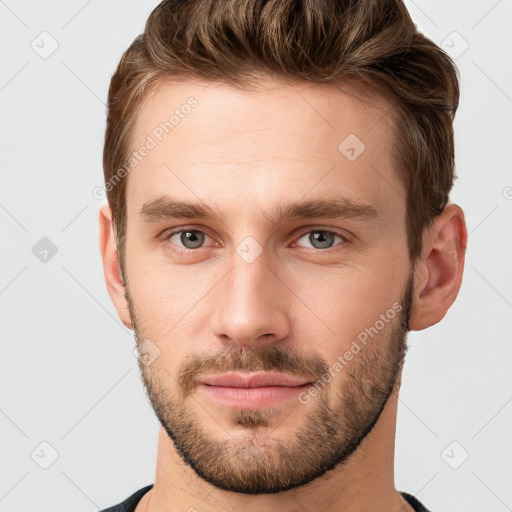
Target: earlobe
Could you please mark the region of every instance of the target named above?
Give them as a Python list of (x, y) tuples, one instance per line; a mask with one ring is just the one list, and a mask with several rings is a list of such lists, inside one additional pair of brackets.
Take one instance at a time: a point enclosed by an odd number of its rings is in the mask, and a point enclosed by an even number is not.
[(424, 252), (416, 267), (415, 274), (415, 291), (409, 326), (410, 330), (422, 330), (439, 322), (446, 314), (458, 295), (462, 280), (467, 242), (467, 230), (463, 210), (455, 204), (448, 204), (425, 234), (424, 239)]
[(99, 238), (100, 250), (103, 262), (104, 275), (108, 292), (110, 297), (123, 324), (128, 328), (132, 328), (132, 324), (129, 309), (129, 305), (126, 296), (126, 289), (123, 283), (123, 278), (119, 262), (112, 220), (111, 211), (107, 203), (101, 206), (99, 213)]

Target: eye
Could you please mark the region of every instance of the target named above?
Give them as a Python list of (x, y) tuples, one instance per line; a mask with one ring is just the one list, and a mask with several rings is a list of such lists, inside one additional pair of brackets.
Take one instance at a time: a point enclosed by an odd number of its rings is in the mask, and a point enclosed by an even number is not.
[[(178, 250), (186, 249), (191, 250), (199, 248), (204, 244), (205, 238), (210, 238), (205, 233), (199, 230), (187, 229), (183, 230), (172, 232), (165, 235), (165, 240), (169, 241), (173, 244), (178, 246)], [(173, 238), (175, 239), (173, 242)]]
[(313, 249), (330, 249), (333, 245), (336, 239), (337, 238), (341, 240), (341, 243), (336, 245), (344, 245), (349, 243), (349, 239), (343, 235), (335, 231), (328, 230), (322, 229), (317, 229), (304, 233), (298, 240), (305, 238), (308, 243), (310, 243)]

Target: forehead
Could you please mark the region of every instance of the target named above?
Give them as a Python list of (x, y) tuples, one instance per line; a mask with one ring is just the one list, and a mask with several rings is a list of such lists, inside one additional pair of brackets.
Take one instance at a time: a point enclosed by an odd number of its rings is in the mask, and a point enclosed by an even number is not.
[(360, 99), (356, 87), (283, 82), (269, 79), (260, 82), (254, 90), (240, 90), (227, 84), (200, 82), (162, 83), (148, 96), (139, 113), (132, 136), (132, 149), (137, 152), (144, 146), (150, 147), (129, 174), (126, 194), (136, 208), (154, 196), (179, 189), (179, 193), (193, 199), (217, 198), (221, 200), (258, 196), (276, 204), (280, 198), (294, 200), (310, 192), (317, 196), (334, 189), (357, 200), (380, 203), (405, 201), (405, 194), (392, 159), (393, 131), (392, 109), (385, 99), (368, 91), (365, 100)]
[[(251, 89), (241, 90), (227, 84), (190, 81), (184, 81), (175, 83), (161, 82), (146, 97), (136, 122), (132, 143), (142, 142), (143, 138), (173, 117), (170, 127), (174, 135), (184, 132), (187, 126), (192, 127), (196, 137), (215, 149), (217, 143), (228, 134), (239, 139), (259, 131), (261, 136), (270, 131), (273, 137), (279, 131), (280, 139), (305, 137), (311, 142), (303, 150), (315, 149), (316, 142), (328, 136), (326, 143), (335, 141), (351, 130), (370, 144), (384, 136), (383, 143), (389, 142), (393, 111), (386, 99), (375, 92), (355, 83), (335, 85), (303, 83), (265, 79), (251, 85)], [(198, 104), (192, 110), (186, 106), (193, 101)], [(268, 146), (269, 140), (261, 140)], [(187, 122), (183, 122), (187, 117), (191, 117)], [(232, 152), (237, 147), (233, 143)], [(164, 137), (169, 134), (164, 130)]]

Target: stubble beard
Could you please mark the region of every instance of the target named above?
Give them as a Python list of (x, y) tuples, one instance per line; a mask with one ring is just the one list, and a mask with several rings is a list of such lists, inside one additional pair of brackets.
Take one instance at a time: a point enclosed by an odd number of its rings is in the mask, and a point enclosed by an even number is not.
[[(181, 457), (203, 480), (220, 489), (245, 494), (267, 494), (280, 492), (304, 485), (337, 466), (345, 464), (376, 424), (390, 396), (400, 384), (400, 379), (407, 348), (407, 334), (413, 294), (413, 282), (411, 274), (401, 301), (402, 309), (395, 317), (389, 334), (372, 339), (307, 405), (298, 403), (294, 408), (304, 408), (304, 419), (300, 428), (284, 441), (271, 435), (287, 417), (280, 407), (256, 410), (229, 409), (229, 424), (213, 427), (222, 433), (222, 438), (214, 437), (211, 428), (204, 428), (201, 417), (213, 422), (211, 415), (201, 410), (201, 406), (194, 396), (193, 378), (208, 368), (220, 371), (257, 370), (293, 372), (298, 368), (314, 370), (316, 376), (322, 376), (330, 367), (323, 360), (313, 357), (293, 357), (278, 345), (263, 344), (244, 350), (235, 345), (227, 346), (213, 358), (197, 358), (180, 367), (177, 379), (173, 378), (168, 371), (157, 364), (146, 366), (139, 359), (139, 366), (146, 393), (159, 421)], [(128, 300), (137, 343), (145, 338), (141, 331), (134, 306), (127, 289), (126, 295)], [(163, 383), (174, 382), (178, 390), (166, 389)]]

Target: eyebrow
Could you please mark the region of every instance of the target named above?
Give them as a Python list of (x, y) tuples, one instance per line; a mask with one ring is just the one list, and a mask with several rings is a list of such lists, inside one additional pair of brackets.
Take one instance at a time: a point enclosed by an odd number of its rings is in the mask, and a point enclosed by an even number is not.
[[(376, 220), (380, 215), (374, 206), (349, 199), (341, 196), (328, 199), (319, 199), (280, 205), (271, 209), (269, 213), (262, 214), (266, 221), (273, 225), (285, 220), (296, 219), (304, 219), (320, 217), (325, 218), (349, 218), (365, 220)], [(221, 212), (217, 213), (210, 207), (204, 203), (182, 202), (166, 196), (160, 196), (145, 203), (139, 210), (139, 219), (148, 222), (175, 218), (200, 219), (214, 219), (223, 217)]]

